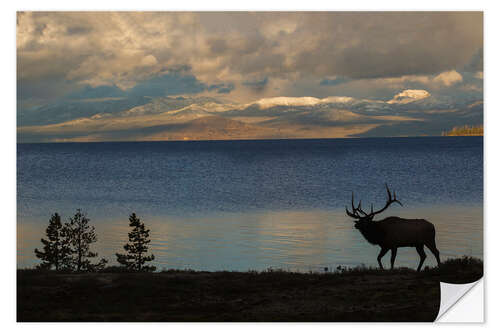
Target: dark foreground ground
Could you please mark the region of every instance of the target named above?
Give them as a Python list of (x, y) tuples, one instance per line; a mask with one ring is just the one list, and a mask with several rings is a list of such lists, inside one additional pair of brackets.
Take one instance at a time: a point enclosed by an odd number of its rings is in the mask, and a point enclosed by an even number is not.
[(277, 271), (259, 272), (216, 272), (170, 271), (158, 273), (111, 273), (62, 274), (31, 270), (17, 270), (17, 321), (232, 321), (433, 321), (438, 314), (440, 301), (440, 281), (452, 283), (469, 283), (477, 280), (484, 274), (482, 261), (470, 258), (448, 260), (440, 269), (427, 269), (419, 273), (409, 269), (385, 270), (359, 268), (347, 270), (341, 269), (334, 273), (310, 274)]

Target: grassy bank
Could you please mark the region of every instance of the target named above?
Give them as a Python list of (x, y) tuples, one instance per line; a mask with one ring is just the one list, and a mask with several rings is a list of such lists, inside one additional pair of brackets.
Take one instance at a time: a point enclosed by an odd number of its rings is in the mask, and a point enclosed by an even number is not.
[(472, 282), (482, 277), (483, 263), (479, 259), (464, 258), (445, 261), (440, 269), (426, 269), (419, 273), (409, 269), (381, 270), (370, 268), (341, 269), (331, 273), (298, 273), (279, 271), (253, 272), (205, 272), (172, 270), (158, 273), (125, 273), (109, 272), (78, 274), (62, 274), (53, 272), (29, 270), (17, 270), (17, 321), (433, 321), (439, 312), (440, 292), (439, 282), (462, 283)]

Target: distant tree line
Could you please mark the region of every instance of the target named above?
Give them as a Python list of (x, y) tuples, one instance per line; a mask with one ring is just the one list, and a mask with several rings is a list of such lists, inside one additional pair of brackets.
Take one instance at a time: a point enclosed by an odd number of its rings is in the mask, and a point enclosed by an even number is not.
[(483, 136), (483, 125), (474, 126), (464, 125), (466, 126), (454, 127), (453, 128), (453, 129), (449, 131), (444, 131), (442, 132), (442, 136)]
[[(42, 250), (34, 249), (35, 255), (43, 262), (36, 268), (43, 269), (53, 269), (57, 271), (76, 272), (91, 272), (103, 270), (108, 262), (105, 258), (93, 263), (90, 258), (98, 257), (97, 253), (90, 250), (91, 244), (97, 242), (97, 236), (95, 232), (95, 228), (89, 224), (90, 219), (78, 208), (75, 215), (69, 218), (69, 221), (63, 224), (59, 213), (54, 213), (49, 220), (49, 224), (46, 230), (46, 235), (47, 239), (41, 239), (43, 246)], [(132, 231), (128, 233), (129, 242), (124, 245), (125, 253), (116, 253), (118, 263), (126, 270), (131, 271), (143, 271), (150, 272), (156, 270), (155, 266), (146, 264), (154, 259), (154, 255), (146, 255), (150, 241), (149, 236), (150, 230), (145, 228), (145, 226), (133, 212), (129, 218), (129, 226), (132, 227)]]

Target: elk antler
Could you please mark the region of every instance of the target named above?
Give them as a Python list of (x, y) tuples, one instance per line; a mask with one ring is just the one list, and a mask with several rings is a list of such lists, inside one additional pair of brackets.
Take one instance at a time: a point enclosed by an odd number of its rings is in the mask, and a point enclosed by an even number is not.
[[(361, 201), (360, 199), (357, 209), (354, 205), (354, 193), (352, 193), (351, 205), (352, 211), (350, 213), (346, 205), (346, 214), (351, 217), (357, 219), (366, 218), (368, 217), (370, 221), (375, 215), (380, 213), (387, 209), (391, 204), (395, 202), (403, 206), (401, 202), (397, 200), (395, 190), (392, 195), (389, 188), (387, 184), (385, 184), (388, 196), (387, 202), (383, 208), (377, 211), (373, 212), (373, 204), (371, 204), (371, 210), (369, 214), (363, 211), (361, 207)], [(361, 216), (360, 213), (364, 215), (365, 216)]]
[(395, 202), (403, 206), (401, 202), (398, 200), (397, 200), (395, 191), (394, 190), (392, 196), (388, 186), (387, 183), (385, 185), (386, 187), (388, 198), (384, 207), (381, 209), (374, 212), (373, 211), (373, 206), (372, 204), (372, 209), (370, 214), (369, 214), (372, 218), (377, 214), (378, 214), (382, 212), (386, 209), (393, 203)]
[[(352, 191), (352, 197), (351, 202), (352, 212), (349, 212), (349, 211), (346, 205), (346, 214), (351, 217), (353, 218), (360, 219), (361, 217), (358, 213), (361, 209), (361, 200), (359, 203), (357, 208), (355, 208), (354, 203), (354, 194)], [(366, 215), (365, 213), (361, 211), (362, 213)]]

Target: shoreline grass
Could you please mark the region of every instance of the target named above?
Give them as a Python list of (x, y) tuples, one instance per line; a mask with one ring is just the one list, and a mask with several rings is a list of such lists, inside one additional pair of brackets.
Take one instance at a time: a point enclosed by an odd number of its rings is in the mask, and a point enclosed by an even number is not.
[(427, 268), (419, 272), (406, 268), (387, 270), (362, 267), (348, 268), (326, 273), (302, 273), (277, 270), (238, 272), (209, 272), (185, 270), (170, 270), (153, 273), (98, 272), (77, 274), (24, 269), (17, 272), (17, 320), (23, 322), (92, 321), (133, 322), (137, 321), (170, 322), (198, 321), (207, 322), (234, 321), (238, 322), (257, 321), (299, 321), (303, 322), (348, 321), (433, 321), (438, 314), (440, 301), (440, 281), (452, 283), (470, 283), (482, 277), (483, 264), (480, 259), (464, 257), (445, 261), (440, 268)]

